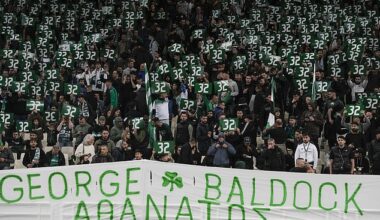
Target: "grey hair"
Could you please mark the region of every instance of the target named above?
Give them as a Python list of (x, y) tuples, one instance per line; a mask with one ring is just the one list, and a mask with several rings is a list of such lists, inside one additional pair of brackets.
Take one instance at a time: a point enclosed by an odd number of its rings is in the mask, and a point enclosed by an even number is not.
[(95, 137), (91, 134), (87, 134), (83, 139), (82, 143), (83, 145), (87, 145), (88, 144), (90, 139)]

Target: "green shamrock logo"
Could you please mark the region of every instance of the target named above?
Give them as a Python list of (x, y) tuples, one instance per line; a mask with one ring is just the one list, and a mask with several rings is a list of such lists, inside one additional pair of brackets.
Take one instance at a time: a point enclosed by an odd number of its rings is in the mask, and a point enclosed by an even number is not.
[(165, 174), (162, 178), (163, 181), (162, 186), (165, 187), (167, 187), (170, 183), (170, 191), (171, 193), (174, 189), (174, 185), (178, 188), (182, 188), (183, 186), (182, 177), (179, 177), (177, 172), (165, 172)]

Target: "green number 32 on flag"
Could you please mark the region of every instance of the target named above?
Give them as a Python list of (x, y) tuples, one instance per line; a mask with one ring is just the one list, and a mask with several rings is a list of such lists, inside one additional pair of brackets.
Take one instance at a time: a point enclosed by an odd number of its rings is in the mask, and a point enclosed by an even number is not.
[(237, 129), (238, 123), (237, 124), (237, 119), (233, 118), (235, 119), (229, 118), (231, 119), (224, 119), (220, 120), (220, 124), (219, 124), (222, 132), (223, 131), (235, 131), (233, 130)]

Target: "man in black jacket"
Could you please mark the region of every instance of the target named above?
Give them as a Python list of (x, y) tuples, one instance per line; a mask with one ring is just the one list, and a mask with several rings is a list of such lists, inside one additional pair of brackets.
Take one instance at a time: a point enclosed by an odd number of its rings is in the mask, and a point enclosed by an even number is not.
[(346, 136), (346, 144), (350, 147), (354, 149), (357, 148), (361, 149), (364, 152), (366, 152), (366, 142), (365, 135), (360, 131), (359, 126), (356, 122), (352, 122), (351, 125), (351, 131)]
[(135, 155), (135, 153), (134, 151), (127, 141), (123, 141), (120, 148), (118, 147), (114, 147), (116, 148), (112, 149), (112, 155), (115, 161), (126, 161), (133, 160)]
[(376, 136), (375, 140), (372, 140), (369, 146), (368, 153), (368, 155), (372, 169), (372, 173), (378, 175), (380, 174), (380, 129), (379, 127), (376, 131)]
[(199, 165), (201, 161), (201, 155), (196, 146), (196, 142), (195, 139), (191, 139), (190, 142), (178, 147), (176, 156), (177, 157), (173, 159), (178, 163), (194, 165)]
[(198, 143), (198, 147), (200, 152), (202, 156), (206, 155), (209, 147), (210, 147), (211, 143), (211, 137), (212, 133), (207, 122), (208, 119), (206, 115), (205, 115), (201, 117), (201, 120), (199, 124), (198, 125), (196, 132), (196, 139)]
[(193, 127), (190, 123), (188, 119), (188, 114), (185, 112), (181, 112), (180, 115), (180, 120), (177, 124), (177, 128), (176, 128), (174, 136), (175, 136), (175, 142), (177, 146), (181, 146), (190, 141), (190, 139), (193, 135)]
[(261, 167), (258, 163), (260, 169), (274, 171), (284, 171), (285, 167), (285, 159), (284, 154), (280, 148), (275, 144), (275, 140), (271, 138), (270, 137), (267, 141), (267, 149), (264, 150), (260, 156), (259, 162), (261, 162)]
[(337, 146), (336, 146), (331, 149), (330, 156), (330, 174), (353, 174), (355, 166), (354, 155), (353, 150), (349, 148), (346, 144), (346, 140), (344, 136), (338, 136), (337, 141), (338, 142)]

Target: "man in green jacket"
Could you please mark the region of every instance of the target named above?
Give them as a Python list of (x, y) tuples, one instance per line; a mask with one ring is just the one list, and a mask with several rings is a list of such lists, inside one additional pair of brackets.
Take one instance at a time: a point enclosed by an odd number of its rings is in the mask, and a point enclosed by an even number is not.
[(112, 86), (112, 82), (111, 79), (107, 79), (106, 84), (106, 89), (107, 87), (106, 94), (106, 99), (105, 106), (109, 106), (109, 110), (113, 111), (118, 108), (119, 102), (118, 104), (119, 95), (116, 89)]

